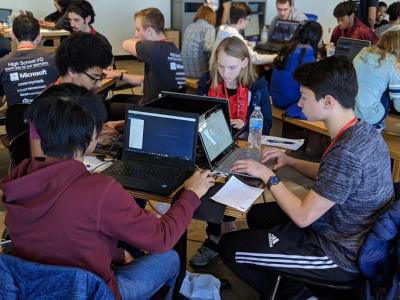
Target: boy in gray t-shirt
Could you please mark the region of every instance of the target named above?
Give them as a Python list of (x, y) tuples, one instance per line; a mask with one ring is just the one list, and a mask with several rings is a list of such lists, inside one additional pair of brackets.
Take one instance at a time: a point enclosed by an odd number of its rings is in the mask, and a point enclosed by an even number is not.
[[(325, 151), (320, 163), (313, 163), (292, 158), (278, 150), (266, 149), (263, 154), (263, 162), (276, 158), (275, 170), (287, 165), (315, 180), (315, 184), (303, 200), (289, 191), (274, 173), (263, 164), (250, 160), (238, 160), (232, 168), (234, 172), (247, 173), (263, 180), (275, 199), (276, 203), (266, 203), (253, 206), (247, 215), (248, 229), (226, 234), (221, 239), (219, 253), (223, 261), (240, 277), (251, 285), (265, 297), (271, 294), (274, 280), (271, 270), (323, 281), (344, 282), (358, 278), (357, 255), (360, 247), (380, 212), (385, 209), (393, 195), (390, 160), (387, 147), (382, 137), (373, 127), (362, 121), (358, 121), (354, 114), (355, 97), (358, 89), (356, 74), (352, 63), (344, 58), (330, 57), (315, 63), (306, 64), (295, 70), (294, 77), (300, 84), (302, 96), (299, 105), (309, 121), (323, 121), (329, 132), (332, 142)], [(283, 299), (300, 294), (305, 289), (300, 283), (284, 281), (279, 290)]]

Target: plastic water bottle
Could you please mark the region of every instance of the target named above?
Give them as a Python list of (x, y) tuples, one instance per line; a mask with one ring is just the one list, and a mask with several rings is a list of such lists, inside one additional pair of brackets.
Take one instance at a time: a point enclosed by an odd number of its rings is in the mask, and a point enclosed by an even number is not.
[(261, 147), (261, 141), (263, 125), (263, 116), (261, 112), (261, 108), (258, 106), (256, 106), (253, 112), (250, 117), (249, 126), (248, 147), (248, 148), (255, 149), (260, 149)]
[(262, 28), (260, 39), (260, 43), (266, 43), (268, 40), (268, 30), (267, 25), (263, 25), (265, 26)]

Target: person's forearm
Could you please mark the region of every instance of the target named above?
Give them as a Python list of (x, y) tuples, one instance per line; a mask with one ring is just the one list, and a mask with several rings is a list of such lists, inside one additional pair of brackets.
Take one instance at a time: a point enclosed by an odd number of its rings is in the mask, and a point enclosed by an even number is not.
[(122, 78), (122, 80), (130, 84), (135, 86), (140, 85), (142, 84), (144, 80), (144, 76), (142, 75), (138, 75), (123, 73)]
[(288, 165), (300, 173), (313, 180), (317, 178), (319, 170), (320, 164), (298, 159), (296, 159), (292, 157), (288, 157)]

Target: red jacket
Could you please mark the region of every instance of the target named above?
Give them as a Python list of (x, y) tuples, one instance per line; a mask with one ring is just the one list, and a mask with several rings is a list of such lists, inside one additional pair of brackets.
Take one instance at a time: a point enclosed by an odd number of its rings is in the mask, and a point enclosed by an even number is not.
[(162, 218), (157, 219), (155, 215), (138, 207), (133, 198), (112, 178), (99, 174), (89, 174), (82, 162), (70, 159), (66, 160), (39, 161), (38, 158), (24, 161), (5, 178), (0, 185), (5, 194), (4, 203), (7, 209), (5, 224), (9, 230), (16, 256), (42, 263), (77, 267), (89, 270), (104, 279), (112, 290), (117, 299), (121, 298), (115, 276), (111, 264), (123, 264), (123, 250), (117, 247), (118, 239), (149, 252), (162, 252), (171, 249), (188, 226), (194, 211), (200, 204), (199, 198), (191, 191), (184, 191), (181, 197)]
[(208, 92), (208, 96), (212, 97), (223, 98), (227, 99), (229, 101), (230, 119), (240, 119), (246, 124), (248, 108), (249, 100), (249, 89), (242, 86), (238, 86), (236, 94), (232, 96), (227, 97), (227, 91), (224, 85), (221, 82), (218, 86), (217, 91), (212, 85)]
[(371, 41), (372, 44), (375, 44), (378, 39), (378, 38), (375, 34), (372, 29), (364, 24), (355, 17), (354, 20), (354, 25), (350, 28), (346, 30), (343, 30), (338, 27), (340, 26), (336, 26), (333, 31), (331, 36), (331, 40), (330, 41), (336, 46), (339, 37), (344, 37), (356, 39), (367, 40)]

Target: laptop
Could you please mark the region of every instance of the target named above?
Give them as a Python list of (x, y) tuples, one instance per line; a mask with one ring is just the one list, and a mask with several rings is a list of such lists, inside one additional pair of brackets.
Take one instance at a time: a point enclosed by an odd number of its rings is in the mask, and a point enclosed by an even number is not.
[[(212, 171), (224, 174), (231, 174), (230, 169), (235, 162), (240, 159), (252, 159), (260, 162), (262, 153), (261, 150), (256, 149), (238, 148), (235, 147), (235, 143), (230, 133), (229, 128), (222, 111), (219, 107), (216, 107), (205, 115), (200, 117), (199, 126), (199, 135), (210, 167)], [(249, 174), (238, 174), (241, 175), (252, 177)]]
[(0, 8), (0, 23), (8, 23), (9, 19), (10, 14), (11, 16), (12, 10), (13, 9), (10, 9)]
[(366, 40), (362, 40), (343, 37), (339, 37), (339, 38), (336, 45), (334, 56), (346, 56), (349, 60), (353, 61), (353, 60), (361, 50), (361, 49), (365, 47), (369, 47), (371, 44), (371, 42)]
[(121, 160), (117, 160), (107, 169), (103, 173), (114, 178), (126, 188), (163, 195), (169, 195), (182, 185), (186, 179), (192, 175), (195, 169), (195, 164), (198, 124), (198, 114), (166, 110), (157, 108), (143, 107), (132, 105), (127, 105), (124, 139), (124, 143)]
[(212, 109), (216, 106), (219, 106), (222, 110), (226, 120), (228, 122), (230, 131), (233, 138), (235, 141), (243, 132), (245, 128), (237, 129), (232, 127), (230, 121), (230, 112), (229, 103), (227, 99), (196, 95), (171, 92), (167, 92), (163, 91), (161, 97), (145, 105), (148, 106), (162, 108), (195, 113), (203, 115)]
[(264, 43), (258, 44), (255, 48), (256, 51), (261, 50), (259, 51), (275, 52), (279, 52), (283, 48), (284, 44), (291, 40), (298, 29), (301, 23), (295, 21), (281, 20), (277, 20), (276, 24), (272, 32), (270, 41)]

